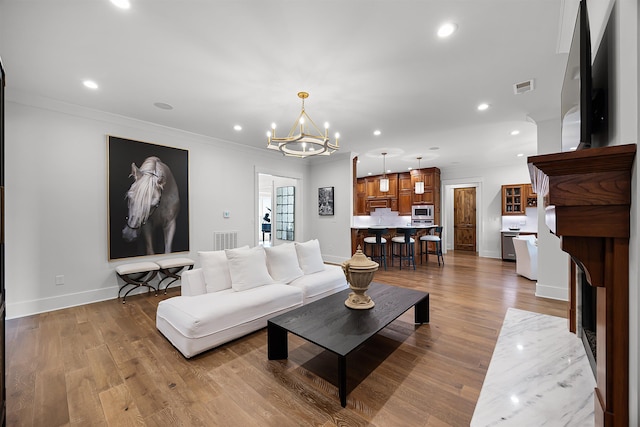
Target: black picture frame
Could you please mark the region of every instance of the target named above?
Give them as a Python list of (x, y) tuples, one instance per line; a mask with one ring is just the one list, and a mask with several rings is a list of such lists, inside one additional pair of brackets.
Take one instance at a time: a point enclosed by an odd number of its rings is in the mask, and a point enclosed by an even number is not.
[(318, 190), (318, 214), (321, 216), (334, 216), (334, 187), (320, 187)]
[[(189, 252), (189, 150), (176, 148), (107, 135), (108, 155), (108, 191), (108, 259), (112, 260), (158, 254), (182, 252)], [(138, 227), (137, 238), (130, 240), (123, 235), (129, 220), (129, 208), (127, 195), (135, 180), (132, 167), (142, 168), (143, 163), (150, 157), (157, 157), (170, 171), (175, 181), (175, 187), (169, 179), (161, 179), (164, 185), (162, 195), (156, 208), (151, 207), (150, 218)], [(175, 221), (175, 232), (168, 252), (166, 251), (164, 229), (160, 223), (167, 223), (166, 217), (173, 217)], [(177, 209), (177, 217), (167, 213), (165, 206), (171, 199), (172, 213)], [(151, 246), (147, 245), (146, 237), (151, 235)], [(165, 166), (156, 163), (159, 169)], [(175, 200), (177, 190), (178, 204)]]

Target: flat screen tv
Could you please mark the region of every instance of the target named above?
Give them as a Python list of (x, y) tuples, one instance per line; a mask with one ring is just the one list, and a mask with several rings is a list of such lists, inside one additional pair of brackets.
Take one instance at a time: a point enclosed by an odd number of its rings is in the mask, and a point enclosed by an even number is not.
[(586, 4), (586, 0), (581, 0), (576, 21), (561, 93), (562, 143), (562, 151), (569, 151), (591, 147), (592, 121), (592, 72), (590, 34)]

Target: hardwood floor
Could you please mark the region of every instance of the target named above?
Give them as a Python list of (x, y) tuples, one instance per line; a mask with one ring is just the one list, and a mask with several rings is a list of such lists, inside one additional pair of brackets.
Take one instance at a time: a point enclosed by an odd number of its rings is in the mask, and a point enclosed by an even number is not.
[(459, 252), (445, 254), (446, 265), (438, 267), (435, 256), (415, 270), (391, 268), (376, 273), (376, 281), (430, 292), (431, 324), (413, 326), (413, 309), (403, 315), (348, 358), (348, 393), (346, 409), (340, 406), (337, 387), (337, 357), (303, 340), (289, 334), (289, 360), (267, 361), (266, 328), (188, 360), (183, 357), (155, 328), (155, 313), (158, 300), (180, 294), (178, 287), (165, 296), (141, 295), (127, 298), (126, 304), (113, 300), (6, 321), (8, 426), (60, 426), (67, 425), (126, 426), (296, 426), (305, 425), (328, 426), (468, 426), (508, 306), (566, 318), (566, 303), (534, 297), (535, 283), (515, 275), (515, 264)]

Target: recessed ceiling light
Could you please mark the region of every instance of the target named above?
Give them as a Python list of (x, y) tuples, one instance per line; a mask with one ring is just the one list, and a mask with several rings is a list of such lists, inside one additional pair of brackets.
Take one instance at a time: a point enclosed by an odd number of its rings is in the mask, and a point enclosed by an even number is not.
[(129, 0), (111, 0), (112, 4), (113, 4), (119, 8), (124, 9), (128, 9), (130, 8), (130, 4)]
[(98, 87), (99, 87), (97, 83), (91, 80), (84, 80), (83, 83), (84, 86), (91, 89), (98, 89)]
[(159, 102), (155, 102), (157, 103), (152, 104), (156, 107), (160, 109), (167, 110), (172, 110), (173, 108), (173, 106), (167, 103)]
[(368, 172), (368, 175), (372, 175), (372, 172)]
[(482, 103), (478, 105), (477, 108), (479, 111), (484, 111), (488, 109), (489, 108), (489, 104), (485, 103)]
[(380, 130), (376, 130), (372, 133), (376, 136), (377, 136), (381, 135), (381, 131)]
[(411, 167), (406, 168), (410, 171), (414, 169)]
[(510, 132), (510, 135), (514, 136), (519, 134), (521, 132), (518, 130), (514, 130)]
[(518, 152), (517, 157), (522, 157), (525, 155), (523, 153), (519, 153)]
[(453, 23), (443, 23), (438, 29), (437, 33), (438, 37), (443, 38), (449, 37), (450, 36), (456, 31), (457, 27), (457, 25)]
[(243, 130), (242, 129), (242, 126), (240, 125), (234, 125), (234, 130), (239, 131)]

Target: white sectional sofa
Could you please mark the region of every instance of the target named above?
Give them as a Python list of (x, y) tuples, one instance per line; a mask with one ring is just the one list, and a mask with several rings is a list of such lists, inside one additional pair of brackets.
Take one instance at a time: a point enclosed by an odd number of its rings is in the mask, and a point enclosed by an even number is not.
[(348, 284), (340, 266), (324, 264), (317, 239), (302, 243), (290, 243), (267, 248), (259, 246), (252, 248), (246, 247), (222, 251), (199, 252), (200, 268), (182, 272), (181, 295), (159, 302), (156, 318), (156, 328), (187, 358), (265, 327), (269, 318), (347, 288)]

